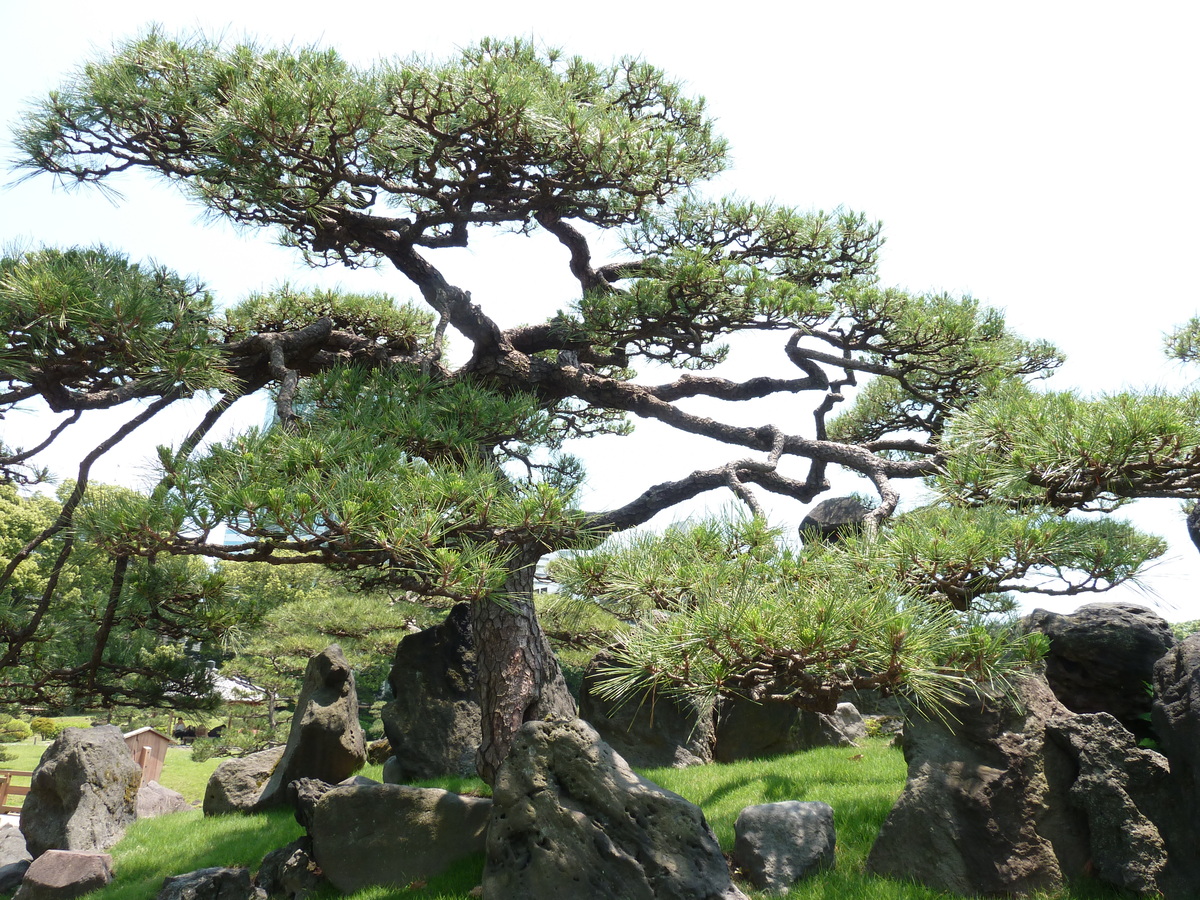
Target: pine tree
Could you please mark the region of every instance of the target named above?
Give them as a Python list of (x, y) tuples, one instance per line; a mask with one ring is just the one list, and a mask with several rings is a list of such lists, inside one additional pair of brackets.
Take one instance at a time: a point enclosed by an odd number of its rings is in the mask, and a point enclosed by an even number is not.
[[(424, 307), (406, 307), (387, 298), (306, 293), (285, 287), (218, 315), (199, 286), (104, 250), (36, 251), (3, 262), (2, 410), (39, 396), (70, 425), (79, 411), (141, 400), (142, 412), (89, 455), (45, 540), (75, 528), (91, 461), (180, 398), (211, 391), (212, 407), (178, 449), (162, 452), (161, 484), (147, 497), (94, 507), (87, 534), (117, 560), (185, 555), (289, 565), (316, 561), (356, 573), (363, 581), (471, 603), (485, 713), (479, 770), (490, 780), (522, 721), (570, 712), (572, 704), (531, 602), (534, 565), (547, 551), (590, 546), (701, 493), (724, 489), (759, 515), (763, 490), (807, 504), (829, 489), (831, 465), (864, 477), (875, 494), (864, 527), (873, 541), (897, 511), (902, 481), (930, 481), (945, 492), (925, 526), (956, 535), (951, 551), (920, 529), (894, 532), (913, 546), (911, 580), (962, 607), (1037, 570), (1062, 573), (1065, 594), (1098, 589), (1129, 578), (1160, 548), (1120, 529), (1094, 529), (1057, 515), (1095, 502), (1090, 490), (1017, 491), (981, 455), (1004, 445), (986, 411), (1017, 410), (1036, 397), (1027, 383), (1050, 374), (1061, 360), (1053, 346), (1010, 334), (1001, 315), (969, 297), (899, 291), (879, 284), (875, 274), (882, 229), (860, 213), (812, 212), (736, 198), (706, 199), (700, 188), (727, 165), (726, 148), (698, 99), (643, 60), (599, 65), (520, 41), (487, 41), (443, 62), (407, 58), (358, 70), (329, 50), (231, 46), (151, 32), (85, 67), (31, 111), (17, 133), (25, 168), (73, 183), (108, 185), (123, 172), (140, 169), (175, 185), (208, 213), (249, 228), (266, 226), (315, 265), (392, 266), (416, 288)], [(443, 274), (438, 255), (495, 228), (554, 236), (579, 289), (576, 301), (545, 321), (502, 329), (493, 309)], [(728, 461), (651, 487), (619, 509), (582, 511), (574, 499), (582, 468), (561, 452), (564, 439), (625, 432), (632, 415), (728, 446)], [(201, 440), (237, 396), (265, 388), (272, 390), (279, 425), (197, 453)], [(719, 367), (749, 332), (778, 335), (777, 356), (757, 358), (760, 374), (742, 381), (721, 376)], [(6, 665), (28, 652), (55, 593), (47, 588), (27, 620), (5, 627)], [(807, 411), (785, 422), (742, 424), (739, 403), (788, 395)], [(8, 448), (0, 464), (11, 480), (37, 480), (28, 453)], [(608, 234), (623, 242), (623, 258), (599, 264), (592, 250)], [(0, 581), (10, 583), (35, 548), (14, 554)], [(1126, 468), (1105, 483), (1118, 493), (1140, 482)], [(696, 399), (727, 403), (729, 415), (695, 413)], [(459, 365), (447, 353), (451, 335), (467, 355)], [(240, 535), (231, 545), (215, 537), (224, 524)], [(1168, 489), (1193, 490), (1184, 476)]]

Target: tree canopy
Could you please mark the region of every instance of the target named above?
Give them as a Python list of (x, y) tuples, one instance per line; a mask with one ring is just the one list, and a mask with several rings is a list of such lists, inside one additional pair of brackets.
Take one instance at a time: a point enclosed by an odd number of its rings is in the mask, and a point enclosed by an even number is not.
[[(174, 184), (213, 216), (274, 232), (314, 265), (391, 266), (412, 284), (421, 305), (282, 287), (217, 314), (199, 285), (105, 249), (32, 251), (3, 261), (0, 313), (9, 337), (0, 352), (0, 413), (37, 397), (68, 417), (47, 439), (61, 439), (81, 411), (142, 400), (141, 412), (83, 461), (75, 487), (41, 542), (85, 525), (79, 509), (91, 460), (179, 398), (209, 391), (212, 407), (178, 448), (161, 450), (161, 481), (149, 495), (119, 497), (88, 512), (87, 534), (118, 560), (183, 554), (290, 565), (318, 561), (417, 592), (472, 602), (485, 715), (482, 771), (492, 774), (520, 722), (571, 707), (530, 601), (533, 564), (548, 550), (588, 547), (701, 493), (723, 489), (760, 515), (762, 490), (806, 504), (830, 489), (831, 465), (866, 479), (874, 493), (857, 559), (891, 561), (890, 602), (964, 609), (981, 597), (1031, 586), (1072, 595), (1129, 580), (1162, 546), (1116, 523), (1091, 523), (1063, 513), (1113, 506), (1132, 496), (1191, 496), (1198, 445), (1182, 424), (1164, 444), (1150, 437), (1165, 421), (1148, 398), (1136, 398), (1121, 443), (1101, 429), (1111, 400), (1078, 402), (1034, 388), (1062, 362), (1053, 345), (1012, 334), (1000, 313), (970, 297), (896, 290), (877, 281), (881, 225), (854, 211), (806, 212), (779, 204), (705, 196), (702, 184), (727, 166), (727, 150), (700, 100), (643, 60), (597, 65), (522, 41), (486, 41), (446, 61), (411, 58), (358, 69), (328, 50), (229, 45), (150, 32), (85, 67), (32, 109), (17, 132), (23, 168), (74, 183), (106, 185), (136, 169)], [(502, 329), (488, 290), (452, 284), (436, 260), (489, 228), (553, 235), (579, 291), (548, 319)], [(637, 417), (727, 446), (727, 461), (651, 486), (620, 508), (580, 510), (574, 494), (583, 470), (563, 450), (566, 439), (626, 431)], [(200, 450), (203, 438), (238, 395), (270, 387), (279, 424)], [(726, 378), (720, 367), (747, 333), (778, 334), (774, 359), (758, 353), (754, 378)], [(737, 405), (772, 396), (795, 397), (804, 415), (746, 425)], [(34, 451), (0, 447), (0, 469), (9, 481), (35, 482)], [(925, 510), (897, 516), (902, 481), (933, 487), (938, 499)], [(6, 631), (10, 655), (25, 653), (37, 630), (36, 616)], [(37, 537), (0, 574), (3, 590), (37, 546)], [(614, 262), (596, 262), (609, 234), (624, 248)], [(1039, 439), (1037, 423), (1052, 423), (1062, 441)], [(730, 414), (696, 412), (697, 400), (715, 401)], [(52, 606), (52, 585), (34, 607)]]

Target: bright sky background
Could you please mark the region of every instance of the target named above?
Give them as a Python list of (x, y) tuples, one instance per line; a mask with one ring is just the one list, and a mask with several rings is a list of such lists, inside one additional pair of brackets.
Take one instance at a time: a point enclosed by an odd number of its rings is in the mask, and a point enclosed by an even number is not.
[[(124, 0), (114, 3), (0, 1), (0, 124), (12, 124), (26, 101), (52, 89), (79, 63), (157, 20), (169, 30), (258, 37), (262, 43), (322, 43), (363, 64), (381, 56), (445, 55), (486, 35), (529, 36), (598, 61), (639, 54), (702, 94), (732, 145), (734, 166), (718, 190), (810, 208), (850, 207), (885, 222), (882, 275), (885, 284), (968, 293), (1005, 310), (1018, 333), (1055, 340), (1070, 360), (1051, 385), (1088, 392), (1189, 386), (1200, 374), (1163, 360), (1162, 333), (1200, 310), (1191, 261), (1200, 238), (1195, 112), (1200, 63), (1194, 47), (1200, 8), (1192, 3), (1014, 2), (1000, 3), (844, 2), (743, 3), (683, 14), (683, 5), (620, 1), (593, 4), (464, 2), (453, 4), (210, 1), (200, 5)], [(170, 189), (127, 178), (117, 184), (125, 198), (115, 205), (96, 191), (65, 191), (44, 176), (0, 191), (0, 246), (101, 243), (202, 278), (225, 303), (286, 280), (413, 295), (397, 272), (306, 271), (295, 253), (273, 246), (271, 236), (206, 223)], [(501, 324), (530, 321), (569, 302), (575, 286), (555, 243), (511, 238), (435, 259), (484, 304), (505, 303)], [(728, 453), (642, 425), (634, 438), (577, 448), (590, 469), (589, 509), (618, 505), (649, 485), (728, 458)], [(1151, 602), (1170, 620), (1200, 618), (1200, 556), (1187, 539), (1176, 501), (1152, 501), (1133, 506), (1128, 516), (1171, 541), (1172, 551), (1145, 580), (1150, 593), (1113, 592), (1100, 598)], [(179, 438), (160, 425), (139, 447), (127, 441), (93, 478), (134, 483), (153, 444)], [(28, 445), (43, 432), (44, 421), (15, 414), (0, 425), (6, 441)], [(13, 181), (7, 126), (0, 135), (5, 184)], [(804, 510), (779, 506), (779, 518), (793, 530)], [(108, 434), (118, 420), (93, 413), (97, 434)], [(1037, 604), (1066, 611), (1078, 603), (1038, 600)], [(64, 455), (48, 461), (67, 475), (71, 472)]]

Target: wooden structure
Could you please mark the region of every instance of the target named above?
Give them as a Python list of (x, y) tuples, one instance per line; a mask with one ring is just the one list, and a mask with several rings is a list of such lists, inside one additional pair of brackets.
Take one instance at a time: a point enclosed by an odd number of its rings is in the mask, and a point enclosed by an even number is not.
[[(29, 794), (29, 780), (32, 776), (33, 772), (28, 772), (8, 770), (0, 770), (0, 814), (13, 813), (19, 814), (21, 810), (21, 805), (11, 803), (10, 799), (21, 798)], [(14, 779), (23, 779), (24, 784), (15, 784)]]
[(167, 749), (175, 743), (172, 738), (150, 727), (146, 727), (125, 734), (124, 738), (134, 760), (142, 769), (142, 783), (158, 780), (165, 762)]

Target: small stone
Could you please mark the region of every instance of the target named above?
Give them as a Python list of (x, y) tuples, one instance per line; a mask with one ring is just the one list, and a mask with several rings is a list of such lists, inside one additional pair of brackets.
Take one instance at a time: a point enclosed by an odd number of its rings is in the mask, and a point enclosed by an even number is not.
[(59, 850), (47, 850), (36, 858), (30, 865), (13, 900), (70, 900), (103, 887), (112, 880), (112, 857), (106, 853)]
[(781, 894), (787, 892), (794, 883), (820, 870), (831, 868), (835, 865), (835, 831), (832, 807), (822, 802), (785, 801), (747, 807), (740, 813), (735, 825), (734, 863), (758, 889)]

